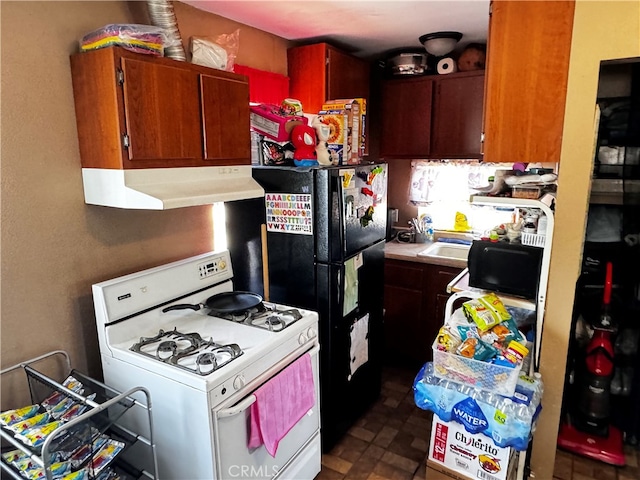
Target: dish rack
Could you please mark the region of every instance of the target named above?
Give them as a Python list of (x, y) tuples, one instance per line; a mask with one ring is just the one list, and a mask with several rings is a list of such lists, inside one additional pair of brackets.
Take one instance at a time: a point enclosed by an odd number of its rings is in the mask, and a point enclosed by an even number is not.
[(539, 247), (543, 248), (545, 246), (546, 236), (542, 234), (526, 233), (521, 233), (521, 243), (524, 245)]
[[(28, 478), (26, 472), (19, 469), (19, 462), (12, 462), (4, 456), (9, 452), (27, 455), (26, 459), (33, 467), (42, 469), (43, 477), (49, 480), (71, 474), (70, 478), (86, 480), (107, 477), (106, 472), (111, 470), (123, 480), (147, 478), (157, 480), (157, 460), (153, 435), (150, 393), (143, 387), (136, 387), (122, 393), (73, 369), (68, 354), (60, 349), (4, 369), (0, 372), (3, 382), (9, 373), (23, 370), (26, 376), (32, 404), (42, 407), (41, 403), (53, 395), (86, 408), (84, 413), (61, 424), (50, 433), (39, 446), (31, 446), (20, 440), (11, 429), (3, 425), (0, 430), (3, 445), (0, 466), (3, 475), (18, 480)], [(58, 381), (35, 369), (32, 365), (45, 360), (56, 362), (66, 372), (65, 379), (72, 377), (82, 384), (82, 390), (75, 391), (64, 385), (64, 380)], [(113, 458), (100, 458), (98, 445), (108, 439), (123, 447)], [(134, 427), (136, 431), (124, 425), (134, 425), (128, 418), (135, 408), (147, 411), (148, 421)], [(53, 472), (52, 466), (58, 467), (58, 462), (67, 463), (63, 475)], [(71, 472), (80, 472), (76, 476)]]

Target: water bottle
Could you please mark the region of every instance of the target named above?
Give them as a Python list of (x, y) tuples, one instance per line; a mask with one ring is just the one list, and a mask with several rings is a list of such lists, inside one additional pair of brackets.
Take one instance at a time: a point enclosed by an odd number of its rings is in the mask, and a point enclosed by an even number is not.
[(426, 237), (427, 241), (433, 241), (434, 237), (433, 221), (431, 215), (426, 213), (423, 219), (424, 225), (424, 230)]
[(537, 233), (539, 235), (546, 235), (547, 225), (547, 215), (543, 214), (538, 218)]

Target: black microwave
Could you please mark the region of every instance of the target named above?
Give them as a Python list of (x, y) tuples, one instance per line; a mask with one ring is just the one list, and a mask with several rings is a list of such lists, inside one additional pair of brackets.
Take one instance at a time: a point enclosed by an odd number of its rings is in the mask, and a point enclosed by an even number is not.
[(469, 286), (531, 299), (536, 299), (541, 269), (543, 248), (505, 242), (495, 242), (474, 240), (468, 254)]

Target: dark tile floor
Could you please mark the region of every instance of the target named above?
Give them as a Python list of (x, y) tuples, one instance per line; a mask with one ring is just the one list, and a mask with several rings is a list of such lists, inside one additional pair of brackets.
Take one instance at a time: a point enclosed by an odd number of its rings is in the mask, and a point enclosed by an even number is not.
[[(380, 398), (333, 449), (322, 457), (322, 470), (316, 480), (425, 480), (425, 460), (428, 451), (432, 414), (416, 407), (413, 398), (412, 385), (417, 369), (386, 367), (383, 373), (383, 384)], [(558, 451), (554, 471), (554, 480), (640, 480), (639, 455), (637, 450), (629, 447), (625, 451), (627, 465), (621, 469), (574, 455), (568, 452)]]

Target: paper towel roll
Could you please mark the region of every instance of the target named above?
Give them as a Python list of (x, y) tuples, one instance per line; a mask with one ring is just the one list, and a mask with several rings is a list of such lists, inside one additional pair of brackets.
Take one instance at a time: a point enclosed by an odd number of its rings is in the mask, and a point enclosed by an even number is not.
[(454, 59), (450, 57), (445, 57), (438, 61), (437, 66), (437, 70), (438, 74), (445, 74), (452, 73), (457, 71), (457, 65)]

